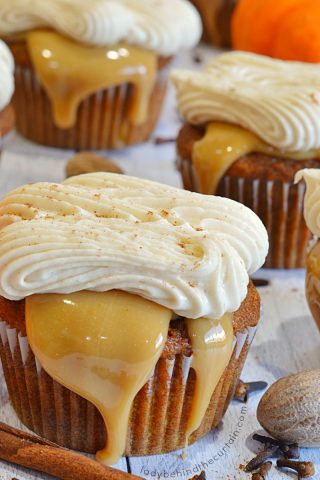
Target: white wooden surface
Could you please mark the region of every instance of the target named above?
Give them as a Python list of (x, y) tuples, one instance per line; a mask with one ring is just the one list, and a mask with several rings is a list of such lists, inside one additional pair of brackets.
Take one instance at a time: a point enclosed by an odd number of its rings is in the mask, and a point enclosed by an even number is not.
[[(265, 380), (270, 384), (284, 375), (310, 368), (320, 368), (320, 335), (307, 308), (304, 293), (304, 271), (262, 271), (255, 274), (260, 278), (267, 278), (271, 281), (267, 287), (260, 288), (264, 309), (264, 316), (250, 352), (242, 377), (245, 381)], [(239, 470), (239, 466), (249, 460), (260, 447), (250, 439), (251, 433), (261, 430), (254, 414), (261, 394), (255, 394), (246, 405), (233, 402), (226, 414), (221, 428), (189, 448), (187, 460), (183, 460), (180, 452), (159, 456), (122, 459), (116, 467), (127, 471), (127, 464), (132, 472), (146, 479), (186, 479), (204, 469), (209, 480), (244, 479), (251, 477)], [(0, 196), (14, 187), (30, 181), (59, 181), (63, 179), (65, 164), (73, 152), (50, 149), (34, 145), (22, 139), (17, 134), (11, 134), (6, 143), (0, 162)], [(173, 143), (157, 146), (152, 141), (147, 144), (108, 154), (122, 167), (126, 173), (157, 180), (177, 186), (181, 185), (179, 174), (175, 169), (175, 151)], [(161, 120), (154, 136), (174, 137), (179, 127), (179, 120), (176, 108), (173, 89), (169, 88), (167, 97)], [(0, 480), (10, 480), (14, 477), (19, 480), (48, 479), (48, 476), (37, 474), (0, 461)], [(9, 402), (3, 377), (0, 367), (0, 420), (22, 428)], [(302, 458), (313, 460), (316, 465), (317, 472), (314, 478), (320, 480), (320, 449), (302, 449)], [(199, 68), (191, 59), (191, 53), (186, 53), (178, 59), (177, 64), (187, 68)], [(269, 479), (296, 478), (293, 474), (279, 472), (275, 467), (269, 474)], [(200, 53), (203, 58), (210, 58), (215, 52), (208, 48), (201, 48)]]

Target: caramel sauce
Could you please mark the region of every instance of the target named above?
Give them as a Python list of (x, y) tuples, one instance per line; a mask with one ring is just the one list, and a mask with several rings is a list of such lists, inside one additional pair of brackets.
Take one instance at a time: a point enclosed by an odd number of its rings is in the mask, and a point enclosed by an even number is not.
[(307, 255), (306, 266), (306, 296), (310, 310), (320, 330), (320, 242), (318, 241)]
[(212, 320), (205, 318), (192, 320), (186, 319), (188, 332), (191, 341), (193, 352), (192, 367), (195, 371), (196, 375), (196, 381), (191, 412), (188, 420), (186, 436), (186, 443), (190, 436), (200, 425), (204, 417), (214, 391), (232, 355), (234, 334), (233, 333), (232, 314), (228, 313), (218, 320)]
[(30, 56), (41, 83), (52, 103), (53, 114), (56, 125), (61, 128), (69, 128), (74, 125), (79, 105), (83, 100), (95, 92), (126, 83), (134, 84), (135, 93), (127, 114), (128, 118), (132, 124), (138, 125), (147, 120), (149, 101), (155, 83), (157, 70), (157, 59), (155, 53), (135, 46), (120, 43), (110, 47), (91, 47), (77, 43), (53, 31), (45, 30), (34, 30), (26, 33), (27, 43)]
[(243, 156), (255, 152), (278, 157), (299, 160), (311, 158), (320, 158), (320, 150), (304, 152), (285, 152), (272, 147), (264, 142), (252, 132), (235, 125), (225, 123), (211, 122), (207, 125), (205, 134), (201, 139), (194, 144), (192, 154), (192, 161), (198, 177), (199, 185), (199, 192), (207, 194), (214, 194), (222, 177), (234, 162)]
[[(34, 295), (26, 298), (26, 321), (28, 340), (35, 355), (46, 372), (58, 382), (93, 403), (101, 413), (107, 430), (107, 445), (97, 453), (97, 459), (106, 464), (114, 464), (125, 451), (126, 441), (130, 412), (134, 398), (150, 377), (165, 345), (172, 314), (171, 310), (138, 296), (120, 291), (114, 290), (107, 292), (97, 292), (85, 291), (69, 294), (50, 294)], [(194, 397), (186, 434), (186, 442), (201, 423), (210, 402), (211, 397), (231, 356), (233, 341), (232, 315), (228, 314), (217, 321), (205, 319), (186, 320), (193, 351), (192, 366), (196, 373), (196, 383)]]
[(85, 291), (66, 295), (46, 294), (32, 296), (26, 299), (26, 317), (27, 333), (31, 348), (45, 371), (58, 382), (90, 401), (98, 408), (105, 422), (107, 433), (107, 443), (104, 449), (97, 453), (97, 458), (103, 463), (114, 464), (124, 452), (130, 411), (134, 397), (147, 381), (163, 350), (172, 314), (170, 310), (140, 297), (119, 291), (113, 291), (101, 293)]

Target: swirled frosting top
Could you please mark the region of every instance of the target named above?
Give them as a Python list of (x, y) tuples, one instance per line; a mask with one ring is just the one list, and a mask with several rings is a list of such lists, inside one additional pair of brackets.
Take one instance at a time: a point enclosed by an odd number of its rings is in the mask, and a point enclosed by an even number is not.
[(97, 173), (77, 176), (66, 180), (62, 184), (42, 183), (26, 185), (11, 192), (0, 202), (0, 294), (8, 299), (17, 300), (35, 293), (68, 293), (81, 290), (104, 291), (118, 289), (137, 294), (169, 308), (178, 314), (191, 318), (202, 317), (219, 318), (226, 312), (236, 311), (247, 294), (248, 275), (263, 265), (268, 249), (268, 241), (266, 231), (260, 219), (248, 208), (229, 199), (198, 194), (137, 178), (106, 173)]
[(235, 51), (218, 56), (200, 72), (177, 70), (173, 72), (171, 78), (177, 89), (179, 107), (182, 115), (190, 124), (205, 124), (212, 121), (223, 121), (241, 126), (256, 134), (268, 144), (280, 150), (296, 152), (320, 148), (320, 66), (303, 63), (277, 60), (254, 54)]
[(0, 40), (0, 110), (7, 106), (11, 99), (14, 89), (14, 76), (13, 78), (14, 62), (11, 53), (8, 48), (4, 42)]
[(316, 237), (320, 237), (320, 169), (302, 169), (296, 173), (295, 178), (295, 183), (299, 182), (302, 179), (304, 179), (306, 183), (306, 191), (304, 201), (304, 215), (307, 225), (309, 229)]
[(197, 44), (200, 38), (202, 29), (199, 15), (195, 8), (186, 0), (44, 0), (13, 0), (9, 2), (5, 0), (0, 0), (0, 32), (7, 35), (36, 28), (49, 27), (79, 42), (95, 46), (106, 46), (122, 41), (141, 46), (155, 51), (161, 55), (168, 56), (173, 55), (183, 48), (189, 48)]

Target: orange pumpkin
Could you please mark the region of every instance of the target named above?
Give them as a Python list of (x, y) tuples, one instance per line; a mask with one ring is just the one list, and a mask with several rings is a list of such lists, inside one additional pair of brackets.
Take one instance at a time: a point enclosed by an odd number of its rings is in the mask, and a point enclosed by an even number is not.
[(320, 0), (239, 0), (233, 15), (231, 28), (233, 48), (257, 53), (287, 60), (295, 60), (311, 62), (320, 62)]

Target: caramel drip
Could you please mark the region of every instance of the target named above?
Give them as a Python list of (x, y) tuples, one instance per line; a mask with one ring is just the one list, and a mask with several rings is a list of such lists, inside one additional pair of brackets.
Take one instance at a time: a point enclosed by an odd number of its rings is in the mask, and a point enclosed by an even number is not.
[(222, 177), (234, 162), (243, 156), (251, 153), (256, 152), (272, 156), (297, 160), (312, 158), (320, 158), (320, 150), (315, 150), (295, 153), (282, 151), (268, 145), (252, 132), (235, 125), (225, 123), (211, 122), (207, 125), (205, 134), (201, 139), (194, 144), (192, 154), (192, 161), (198, 177), (200, 192), (207, 194), (214, 194)]
[(61, 128), (70, 128), (75, 124), (78, 106), (84, 99), (95, 92), (126, 83), (132, 83), (135, 88), (135, 94), (127, 115), (132, 124), (139, 125), (147, 119), (149, 100), (155, 83), (157, 67), (156, 56), (153, 52), (134, 46), (120, 43), (110, 47), (91, 47), (80, 44), (64, 37), (56, 32), (44, 30), (36, 30), (27, 33), (27, 42), (30, 56), (41, 83), (52, 103), (53, 114), (56, 125)]
[(320, 279), (320, 243), (318, 240), (313, 246), (311, 250), (309, 251), (307, 256), (306, 265), (307, 273), (311, 273), (316, 277)]
[(320, 329), (320, 243), (318, 240), (313, 247), (309, 252), (307, 256), (306, 267), (306, 296), (310, 310), (317, 324)]
[(231, 357), (234, 337), (232, 320), (234, 315), (228, 313), (218, 320), (212, 320), (204, 318), (193, 320), (187, 319), (187, 327), (193, 350), (192, 367), (195, 371), (196, 375), (196, 379), (195, 388), (191, 412), (188, 420), (186, 436), (186, 443), (190, 436), (200, 425), (204, 417), (214, 391)]
[(133, 399), (151, 375), (152, 371), (160, 356), (166, 341), (171, 315), (171, 311), (159, 305), (134, 295), (114, 290), (109, 292), (100, 293), (87, 291), (64, 295), (48, 294), (31, 296), (26, 299), (26, 318), (28, 338), (32, 349), (45, 371), (57, 381), (91, 402), (98, 408), (104, 420), (107, 431), (107, 446), (96, 454), (101, 463), (114, 464), (124, 452), (130, 411)]
[[(107, 443), (104, 449), (97, 453), (97, 458), (104, 464), (114, 464), (124, 452), (131, 406), (136, 395), (150, 377), (164, 347), (167, 337), (172, 312), (168, 309), (141, 297), (117, 290), (106, 292), (97, 292), (85, 291), (69, 294), (38, 294), (26, 298), (26, 321), (28, 338), (32, 349), (45, 371), (61, 384), (93, 403), (99, 410), (105, 422), (107, 433)], [(193, 351), (192, 366), (196, 373), (196, 383), (193, 402), (187, 428), (186, 439), (198, 428), (204, 416), (213, 393), (231, 356), (233, 341), (232, 314), (227, 314), (218, 321), (206, 319), (186, 320)]]

